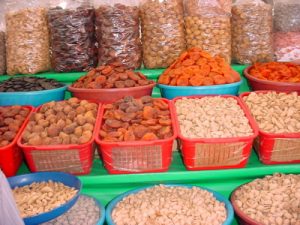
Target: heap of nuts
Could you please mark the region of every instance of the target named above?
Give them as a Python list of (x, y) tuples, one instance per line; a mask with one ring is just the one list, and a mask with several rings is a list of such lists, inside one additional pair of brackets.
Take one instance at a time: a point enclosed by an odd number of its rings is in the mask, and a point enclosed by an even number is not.
[(300, 133), (300, 97), (297, 92), (289, 93), (277, 93), (272, 91), (265, 93), (251, 93), (247, 96), (243, 97), (243, 99), (249, 108), (253, 116), (258, 124), (260, 129), (265, 132), (270, 133)]
[(104, 141), (114, 142), (127, 141), (135, 141), (142, 140), (146, 141), (169, 138), (173, 136), (172, 123), (170, 116), (169, 105), (161, 99), (154, 99), (149, 96), (145, 96), (139, 99), (135, 99), (132, 97), (126, 97), (112, 104), (105, 105), (105, 112), (103, 116), (103, 121), (100, 133), (100, 138)]
[(291, 174), (287, 175), (283, 174), (275, 174), (272, 176), (267, 176), (261, 179), (257, 179), (249, 183), (242, 186), (235, 191), (232, 196), (232, 200), (236, 208), (241, 211), (259, 224), (268, 225), (298, 225), (300, 220), (300, 201), (299, 203), (300, 195), (300, 175), (295, 175)]
[(122, 88), (136, 87), (149, 85), (154, 83), (154, 81), (148, 80), (143, 74), (139, 72), (135, 72), (126, 68), (118, 63), (114, 63), (104, 66), (100, 66), (88, 72), (88, 74), (78, 79), (71, 87), (78, 88), (99, 89)]
[(19, 106), (10, 106), (8, 107), (0, 107), (0, 147), (2, 147), (6, 146), (13, 141), (22, 125), (28, 115), (30, 110), (26, 108)]
[(44, 225), (92, 225), (96, 225), (98, 222), (100, 218), (101, 212), (99, 207), (94, 199), (90, 197), (84, 195), (80, 195), (78, 199), (74, 206), (68, 211), (64, 214), (48, 222), (41, 224)]
[(35, 216), (42, 213), (48, 212), (62, 205), (72, 199), (76, 195), (77, 191), (75, 188), (67, 186), (62, 183), (50, 181), (45, 182), (41, 182), (37, 183), (35, 182), (29, 185), (13, 188), (13, 195), (20, 213), (21, 217), (24, 218)]
[(185, 98), (177, 100), (175, 104), (181, 133), (184, 137), (191, 138), (221, 138), (244, 137), (253, 135), (253, 131), (246, 116), (236, 99), (232, 98), (225, 98), (218, 96), (214, 97), (192, 98)]
[(124, 198), (116, 205), (111, 214), (113, 221), (116, 225), (123, 225), (127, 224), (138, 225), (154, 225), (177, 224), (183, 225), (183, 224), (212, 225), (222, 225), (227, 218), (225, 204), (217, 200), (212, 193), (197, 187), (187, 188), (188, 187), (170, 186), (159, 185), (141, 191), (135, 194), (132, 194)]
[(92, 139), (94, 127), (96, 120), (98, 105), (94, 103), (90, 103), (85, 100), (80, 100), (76, 98), (69, 98), (71, 99), (59, 102), (50, 102), (43, 105), (38, 112), (33, 114), (23, 134), (22, 141), (25, 145), (38, 146), (40, 145), (83, 144), (88, 142)]

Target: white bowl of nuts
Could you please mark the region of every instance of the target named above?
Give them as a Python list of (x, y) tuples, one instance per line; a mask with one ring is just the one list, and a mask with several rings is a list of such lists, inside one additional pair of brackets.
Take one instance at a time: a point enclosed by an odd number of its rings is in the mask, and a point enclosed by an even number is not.
[(230, 202), (220, 194), (214, 191), (201, 187), (186, 185), (155, 185), (126, 192), (112, 200), (106, 208), (106, 221), (108, 225), (135, 224), (150, 224), (154, 225), (171, 224), (179, 225), (183, 224), (212, 225), (228, 225), (232, 224), (234, 212)]
[(36, 173), (28, 174), (12, 177), (8, 179), (11, 188), (18, 208), (23, 219), (26, 225), (37, 225), (51, 220), (61, 215), (70, 209), (77, 201), (82, 187), (81, 181), (75, 176), (61, 172), (40, 172)]

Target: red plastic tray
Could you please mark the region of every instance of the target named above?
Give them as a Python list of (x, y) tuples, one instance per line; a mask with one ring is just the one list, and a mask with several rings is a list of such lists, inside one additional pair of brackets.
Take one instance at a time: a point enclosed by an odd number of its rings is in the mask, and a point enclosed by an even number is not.
[[(259, 135), (256, 139), (254, 145), (255, 150), (257, 151), (261, 162), (265, 164), (281, 164), (300, 163), (300, 133), (287, 133), (277, 134), (267, 133), (259, 129)], [(240, 95), (241, 100), (243, 101), (243, 97), (247, 96), (252, 92), (247, 92)], [(255, 93), (267, 93), (272, 91), (255, 91)], [(243, 103), (250, 113), (250, 110), (245, 102)], [(288, 91), (283, 93), (289, 93)]]
[(30, 110), (28, 115), (24, 121), (16, 136), (12, 142), (8, 145), (3, 147), (0, 147), (0, 167), (6, 176), (8, 177), (16, 175), (17, 172), (23, 160), (23, 155), (21, 149), (18, 147), (17, 142), (18, 139), (26, 126), (27, 123), (31, 115), (34, 108), (31, 106), (22, 106), (23, 108), (27, 108)]
[[(170, 109), (172, 123), (173, 135), (171, 138), (161, 140), (149, 141), (118, 142), (109, 142), (101, 141), (99, 137), (99, 132), (103, 122), (103, 117), (105, 109), (103, 108), (101, 109), (100, 118), (101, 122), (98, 124), (97, 131), (96, 142), (98, 146), (98, 152), (100, 156), (102, 156), (105, 168), (107, 169), (110, 174), (124, 174), (139, 173), (162, 172), (167, 171), (171, 163), (172, 159), (172, 153), (173, 143), (177, 135), (175, 127), (174, 115)], [(165, 99), (162, 99), (166, 102), (171, 106), (169, 101)]]
[[(184, 164), (188, 170), (212, 170), (221, 169), (240, 168), (245, 167), (248, 161), (249, 157), (251, 153), (252, 144), (254, 139), (258, 133), (258, 128), (256, 124), (250, 114), (245, 108), (241, 101), (238, 97), (226, 95), (219, 96), (225, 98), (232, 98), (236, 99), (238, 103), (244, 112), (254, 133), (253, 135), (247, 137), (227, 138), (187, 138), (182, 135), (180, 131), (180, 126), (178, 120), (176, 116), (176, 127), (178, 135), (180, 141)], [(177, 116), (175, 104), (177, 100), (184, 98), (180, 97), (172, 100), (173, 104), (172, 111), (174, 111), (174, 115)], [(218, 96), (216, 95), (208, 95), (204, 96), (198, 96), (184, 97), (190, 99), (197, 99), (210, 96)]]
[[(81, 175), (90, 173), (93, 161), (95, 146), (94, 141), (95, 139), (97, 123), (100, 123), (99, 117), (99, 113), (102, 105), (99, 105), (97, 114), (96, 123), (94, 127), (93, 136), (91, 140), (87, 143), (80, 145), (76, 145), (72, 144), (68, 145), (30, 146), (22, 144), (23, 131), (18, 140), (18, 146), (22, 149), (31, 172), (52, 171), (60, 171), (69, 173), (77, 175)], [(41, 107), (36, 108), (34, 112), (38, 112)]]

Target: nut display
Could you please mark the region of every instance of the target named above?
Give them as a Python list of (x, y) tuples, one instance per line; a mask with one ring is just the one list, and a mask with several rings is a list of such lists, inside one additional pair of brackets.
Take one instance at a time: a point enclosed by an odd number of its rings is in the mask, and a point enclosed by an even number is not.
[(290, 32), (284, 33), (280, 32), (276, 32), (274, 35), (274, 48), (276, 59), (277, 61), (288, 62), (300, 59), (300, 32)]
[(6, 55), (5, 38), (5, 33), (1, 31), (0, 32), (0, 75), (5, 74), (6, 72)]
[(60, 83), (53, 79), (49, 79), (37, 77), (13, 77), (9, 79), (0, 83), (0, 92), (20, 92), (37, 91), (54, 89), (59, 88), (64, 86), (64, 84)]
[(185, 17), (186, 35), (187, 47), (190, 48), (194, 47), (198, 47), (208, 52), (214, 56), (217, 55), (223, 56), (230, 65), (231, 61), (231, 29), (230, 14), (225, 11), (222, 7), (221, 3), (215, 0), (209, 2), (208, 4), (207, 1), (192, 0), (184, 1), (185, 5)]
[(278, 93), (270, 91), (266, 93), (250, 93), (250, 95), (243, 97), (243, 99), (249, 108), (253, 116), (258, 124), (260, 129), (265, 132), (270, 133), (300, 133), (300, 96), (295, 92), (289, 94), (285, 93)]
[(76, 98), (69, 98), (71, 99), (59, 102), (50, 102), (43, 105), (38, 112), (34, 113), (31, 118), (22, 137), (22, 142), (26, 145), (36, 146), (43, 145), (58, 145), (79, 144), (83, 144), (88, 142), (92, 139), (94, 127), (96, 120), (98, 105), (94, 103), (90, 103), (85, 100), (79, 100)]
[(212, 193), (197, 187), (190, 188), (182, 187), (170, 187), (161, 185), (146, 189), (134, 194), (125, 197), (116, 205), (112, 212), (112, 216), (113, 222), (117, 225), (133, 224), (135, 225), (139, 224), (143, 225), (150, 224), (160, 225), (169, 224), (190, 224), (205, 225), (210, 224), (219, 225), (223, 224), (227, 217), (226, 214), (226, 209), (224, 203), (220, 202), (214, 197)]
[(254, 133), (245, 114), (239, 105), (236, 99), (217, 96), (218, 97), (189, 98), (178, 99), (175, 104), (178, 119), (181, 133), (184, 137), (191, 138), (220, 138), (243, 137), (251, 136)]
[(226, 84), (237, 82), (241, 79), (237, 72), (233, 71), (228, 63), (226, 63), (225, 59), (219, 56), (212, 57), (210, 54), (198, 48), (193, 48), (182, 54), (159, 78), (157, 83), (161, 84), (175, 86), (204, 86)]
[(87, 75), (83, 76), (76, 81), (71, 87), (78, 88), (99, 89), (120, 88), (124, 88), (144, 86), (154, 84), (154, 81), (148, 80), (143, 74), (139, 72), (135, 72), (125, 67), (120, 65), (120, 63), (112, 63), (105, 66), (101, 66), (92, 70), (87, 73)]
[(235, 191), (232, 197), (232, 200), (238, 209), (255, 221), (260, 224), (267, 225), (271, 225), (275, 224), (280, 225), (295, 225), (299, 224), (299, 210), (300, 188), (300, 175), (295, 175), (291, 174), (287, 175), (283, 174), (273, 174), (275, 175), (265, 177), (261, 179), (257, 179), (249, 183), (242, 186)]
[(99, 58), (99, 65), (104, 65), (108, 63), (116, 62), (116, 61), (121, 63), (126, 67), (130, 69), (135, 69), (140, 68), (142, 61), (142, 47), (140, 38), (139, 25), (139, 10), (137, 6), (133, 6), (122, 4), (116, 4), (112, 6), (108, 5), (100, 5), (96, 10), (96, 27), (97, 37), (99, 44), (98, 52)]
[(3, 147), (8, 145), (13, 141), (22, 125), (29, 113), (29, 109), (19, 106), (11, 106), (7, 107), (0, 107), (0, 147)]
[(7, 68), (7, 74), (11, 75), (20, 74), (34, 74), (40, 72), (46, 71), (50, 69), (49, 42), (49, 34), (47, 18), (46, 14), (47, 12), (45, 8), (28, 8), (12, 12), (8, 12), (6, 15), (6, 46)]
[(21, 217), (24, 218), (35, 216), (42, 213), (48, 212), (62, 205), (72, 199), (76, 194), (77, 190), (71, 187), (66, 186), (62, 183), (58, 182), (54, 182), (50, 180), (51, 181), (37, 183), (35, 182), (29, 185), (13, 188), (13, 195), (20, 213)]
[(173, 134), (172, 125), (168, 103), (167, 103), (161, 99), (154, 99), (149, 96), (145, 96), (139, 99), (135, 99), (132, 97), (126, 97), (112, 104), (105, 105), (106, 110), (103, 116), (103, 121), (100, 132), (100, 136), (101, 140), (110, 142), (131, 141), (135, 141), (142, 140), (146, 141), (170, 138)]
[(101, 212), (99, 207), (93, 198), (87, 196), (81, 195), (78, 199), (74, 206), (68, 211), (64, 214), (55, 219), (48, 222), (41, 224), (44, 225), (75, 225), (73, 224), (80, 225), (96, 225), (100, 218)]
[(64, 9), (57, 7), (58, 8), (53, 8), (48, 11), (48, 18), (50, 34), (51, 52), (51, 61), (52, 67), (55, 71), (59, 72), (82, 71), (87, 71), (93, 68), (97, 65), (97, 57), (96, 42), (94, 24), (95, 15), (93, 9), (89, 7), (80, 7), (73, 9)]
[(181, 53), (186, 50), (184, 27), (183, 11), (182, 2), (177, 0), (143, 0), (140, 8), (141, 12), (142, 32), (143, 54), (143, 60), (146, 68), (165, 68), (172, 64)]
[(257, 62), (262, 62), (273, 61), (273, 44), (272, 31), (273, 27), (272, 12), (272, 6), (261, 1), (254, 2), (250, 1), (241, 1), (234, 4), (232, 8), (232, 53), (233, 61), (242, 64), (249, 64)]

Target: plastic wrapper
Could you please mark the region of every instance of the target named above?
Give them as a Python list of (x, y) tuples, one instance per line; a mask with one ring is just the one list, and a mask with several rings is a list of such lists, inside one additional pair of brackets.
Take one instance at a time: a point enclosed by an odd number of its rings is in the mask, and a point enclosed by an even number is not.
[(27, 1), (22, 1), (6, 0), (6, 12), (5, 16), (6, 26), (6, 46), (7, 68), (7, 72), (9, 75), (20, 74), (33, 74), (49, 70), (50, 68), (49, 43), (49, 33), (47, 21), (47, 5), (46, 1), (33, 0)]
[(1, 214), (0, 219), (0, 225), (24, 225), (24, 223), (20, 216), (19, 211), (15, 202), (12, 191), (6, 178), (0, 168), (0, 210)]
[(65, 1), (60, 1), (65, 4), (58, 4), (57, 7), (51, 8), (48, 12), (48, 18), (50, 34), (51, 52), (51, 61), (52, 67), (55, 71), (59, 72), (82, 71), (87, 71), (96, 66), (97, 64), (97, 57), (96, 42), (94, 24), (94, 19), (95, 15), (94, 10), (87, 1), (80, 1), (78, 0), (74, 1), (69, 0)]
[(228, 63), (232, 62), (231, 61), (231, 26), (229, 8), (231, 4), (223, 0), (222, 2), (218, 0), (185, 0), (184, 2), (186, 33), (187, 44), (188, 48), (194, 47), (198, 47), (214, 55), (219, 55), (225, 58)]
[(114, 62), (118, 62), (130, 69), (135, 69), (140, 68), (142, 61), (142, 49), (140, 37), (139, 16), (139, 12), (137, 0), (119, 0), (105, 1), (95, 0), (94, 5), (96, 12), (96, 32), (99, 45), (98, 55), (99, 65), (103, 65)]
[(5, 40), (5, 36), (4, 15), (4, 10), (2, 7), (0, 10), (0, 75), (2, 75), (6, 73), (6, 53)]
[(285, 32), (300, 32), (300, 1), (298, 0), (273, 0), (274, 8), (274, 27), (276, 31)]
[(140, 7), (141, 12), (142, 32), (143, 54), (143, 61), (146, 68), (165, 68), (172, 64), (182, 52), (186, 51), (186, 46), (184, 28), (183, 9), (181, 0), (142, 0)]
[(272, 10), (272, 6), (263, 2), (260, 0), (239, 0), (234, 3), (232, 10), (232, 53), (233, 61), (237, 63), (244, 64), (248, 64), (258, 62), (262, 62), (273, 61), (273, 40), (272, 35), (273, 29)]
[(278, 32), (274, 34), (274, 46), (275, 54), (277, 61), (287, 62), (296, 60), (300, 60), (300, 32), (292, 32), (284, 33)]

